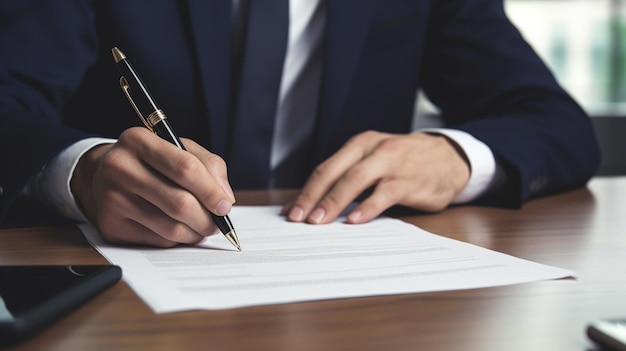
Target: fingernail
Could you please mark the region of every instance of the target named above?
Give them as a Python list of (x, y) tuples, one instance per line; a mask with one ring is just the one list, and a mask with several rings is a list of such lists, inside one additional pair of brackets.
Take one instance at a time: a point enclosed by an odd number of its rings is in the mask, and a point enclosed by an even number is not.
[(325, 214), (325, 210), (322, 208), (317, 208), (310, 214), (309, 219), (312, 223), (321, 223), (324, 218)]
[(228, 201), (224, 200), (220, 200), (216, 208), (216, 213), (214, 214), (222, 216), (227, 215), (230, 211), (232, 206)]
[(362, 216), (362, 212), (359, 210), (355, 210), (348, 215), (347, 219), (349, 223), (358, 223)]
[(296, 222), (300, 222), (304, 220), (304, 210), (299, 206), (294, 206), (289, 213), (289, 216), (288, 216), (290, 220)]

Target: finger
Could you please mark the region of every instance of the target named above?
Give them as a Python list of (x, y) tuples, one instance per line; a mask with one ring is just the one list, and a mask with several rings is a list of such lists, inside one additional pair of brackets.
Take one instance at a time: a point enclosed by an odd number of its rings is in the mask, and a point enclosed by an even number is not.
[(198, 157), (218, 182), (218, 183), (230, 198), (233, 204), (235, 201), (234, 193), (229, 183), (227, 173), (227, 168), (223, 159), (217, 155), (207, 151), (207, 150), (192, 140), (188, 139), (183, 139), (188, 150)]
[[(202, 225), (197, 229), (193, 227), (198, 221), (182, 221), (175, 217), (170, 216), (160, 208), (151, 203), (138, 197), (132, 207), (139, 210), (135, 213), (131, 213), (128, 217), (160, 236), (169, 241), (188, 244), (195, 243), (216, 232), (217, 228), (211, 219), (210, 215), (206, 212), (203, 216)], [(184, 212), (184, 207), (181, 207), (180, 212)]]
[(203, 206), (211, 212), (220, 215), (225, 215), (230, 212), (234, 199), (232, 192), (228, 192), (224, 190), (227, 181), (222, 177), (215, 177), (214, 174), (207, 169), (207, 163), (209, 167), (217, 167), (225, 169), (225, 164), (223, 160), (216, 155), (207, 156), (205, 159), (206, 164), (202, 162), (194, 155), (190, 153), (186, 153), (186, 155), (177, 160), (174, 164), (173, 172), (169, 171), (173, 169), (167, 166), (165, 175), (174, 182), (194, 195)]
[(215, 225), (211, 224), (208, 231), (201, 233), (198, 232), (183, 222), (169, 216), (155, 206), (145, 201), (144, 204), (137, 205), (136, 208), (141, 208), (141, 212), (136, 216), (135, 222), (142, 225), (149, 230), (166, 240), (175, 243), (192, 244), (200, 241), (207, 236), (215, 233), (216, 229)]
[[(161, 179), (156, 188), (149, 189), (143, 188), (138, 190), (137, 194), (160, 211), (162, 216), (170, 219), (178, 223), (183, 223), (192, 230), (199, 235), (206, 236), (213, 234), (216, 228), (210, 213), (198, 200), (195, 196), (186, 190), (177, 186), (167, 179)], [(163, 177), (155, 173), (154, 178), (158, 179)], [(169, 228), (169, 226), (165, 226), (162, 228)], [(150, 184), (150, 181), (145, 182)]]
[(307, 223), (317, 224), (328, 223), (336, 219), (347, 206), (349, 205), (367, 189), (379, 181), (387, 168), (387, 159), (379, 156), (377, 152), (365, 158), (345, 172), (337, 181), (329, 192), (323, 196), (312, 211), (307, 219)]
[[(215, 229), (211, 216), (192, 194), (178, 186), (157, 172), (142, 163), (123, 149), (117, 148), (108, 154), (102, 161), (104, 175), (101, 182), (108, 191), (115, 191), (123, 194), (130, 201), (138, 197), (143, 199), (162, 211), (161, 216), (167, 217), (178, 222), (184, 223), (197, 233), (204, 236), (214, 233)], [(135, 208), (141, 208), (138, 203), (124, 207), (118, 207), (131, 211)], [(125, 213), (119, 213), (120, 216), (129, 216)], [(137, 217), (141, 214), (133, 212)], [(116, 211), (116, 207), (109, 210)]]
[[(307, 219), (318, 203), (331, 189), (342, 175), (367, 155), (384, 136), (382, 133), (367, 132), (358, 135), (349, 140), (342, 148), (316, 168), (304, 186), (299, 195), (293, 203), (288, 209), (288, 220), (296, 222), (301, 222)], [(312, 217), (319, 218), (321, 212), (319, 211)]]
[[(126, 194), (119, 192), (109, 191), (106, 196), (107, 205), (102, 207), (105, 214), (100, 219), (99, 227), (103, 235), (111, 239), (115, 238), (117, 242), (136, 243), (143, 243), (142, 238), (137, 236), (137, 233), (126, 230), (120, 230), (120, 226), (124, 227), (129, 221), (141, 225), (142, 229), (140, 235), (149, 232), (151, 237), (156, 235), (162, 238), (167, 242), (192, 244), (201, 241), (206, 235), (197, 232), (184, 223), (170, 217), (154, 205), (133, 194)], [(211, 225), (213, 234), (216, 230), (216, 227)]]
[(403, 194), (408, 190), (403, 185), (403, 183), (398, 181), (389, 181), (385, 182), (379, 182), (370, 195), (366, 197), (347, 215), (346, 220), (348, 223), (355, 224), (365, 223), (377, 217), (386, 210), (397, 203), (403, 196)]
[[(341, 174), (354, 163), (357, 158), (349, 155), (336, 154), (317, 167), (307, 181), (305, 185), (296, 199), (291, 205), (289, 209), (288, 220), (295, 222), (301, 222), (311, 215), (311, 212), (323, 196), (330, 190)], [(315, 217), (319, 217), (320, 213), (318, 210)]]
[(103, 236), (107, 242), (120, 245), (145, 245), (166, 248), (174, 247), (180, 243), (169, 240), (155, 233), (148, 228), (130, 219), (126, 218), (125, 217), (123, 225), (119, 225), (122, 230), (123, 228), (124, 236), (122, 236), (117, 232), (111, 234), (103, 233)]
[[(149, 133), (139, 131), (131, 132), (132, 128), (124, 132), (120, 139), (138, 154), (139, 158), (143, 160), (158, 172), (179, 186), (191, 192), (206, 209), (218, 215), (225, 215), (230, 211), (232, 204), (230, 197), (215, 178), (207, 169), (204, 163), (199, 160), (194, 153), (181, 150), (170, 143)], [(221, 167), (225, 170), (225, 163)], [(195, 147), (188, 142), (191, 148)]]

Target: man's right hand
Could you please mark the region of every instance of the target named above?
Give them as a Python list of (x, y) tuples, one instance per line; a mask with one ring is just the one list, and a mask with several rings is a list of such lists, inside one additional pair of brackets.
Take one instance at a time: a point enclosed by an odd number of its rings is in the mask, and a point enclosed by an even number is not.
[(118, 244), (137, 244), (164, 247), (171, 247), (181, 243), (190, 244), (196, 243), (217, 232), (217, 228), (213, 222), (210, 212), (220, 215), (227, 215), (235, 200), (228, 181), (225, 161), (189, 139), (181, 139), (188, 151), (182, 150), (155, 135), (144, 127), (134, 127), (123, 132), (116, 143), (96, 146), (83, 155), (78, 162), (70, 183), (71, 190), (86, 216), (96, 226), (107, 241)]

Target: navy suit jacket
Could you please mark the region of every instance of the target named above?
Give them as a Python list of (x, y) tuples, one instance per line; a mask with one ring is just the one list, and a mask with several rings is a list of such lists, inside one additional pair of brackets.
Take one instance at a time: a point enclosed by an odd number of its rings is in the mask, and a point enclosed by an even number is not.
[[(422, 89), (439, 108), (446, 126), (468, 132), (489, 145), (507, 174), (507, 183), (500, 191), (481, 201), (502, 206), (519, 206), (529, 198), (583, 186), (599, 165), (599, 153), (589, 118), (558, 84), (545, 66), (506, 18), (501, 0), (326, 0), (326, 25), (321, 92), (308, 171), (338, 149), (351, 136), (368, 129), (401, 134), (410, 132), (417, 90)], [(231, 0), (112, 0), (102, 1), (70, 0), (0, 1), (0, 217), (18, 203), (22, 189), (56, 153), (79, 139), (94, 135), (116, 137), (125, 129), (139, 124), (119, 86), (119, 76), (110, 49), (116, 45), (128, 55), (181, 136), (192, 138), (227, 159), (230, 87)]]

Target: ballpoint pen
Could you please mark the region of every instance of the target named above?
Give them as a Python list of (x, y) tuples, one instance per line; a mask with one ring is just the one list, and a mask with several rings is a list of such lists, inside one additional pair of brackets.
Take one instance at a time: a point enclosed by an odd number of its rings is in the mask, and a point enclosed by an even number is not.
[[(155, 134), (184, 150), (185, 148), (171, 127), (164, 112), (160, 109), (142, 81), (121, 50), (115, 47), (112, 50), (113, 56), (121, 75), (120, 80), (120, 85), (131, 105), (145, 126)], [(219, 216), (211, 213), (215, 224), (228, 240), (232, 244), (241, 252), (241, 247), (235, 230), (228, 216)], [(134, 99), (132, 93), (136, 94)]]

